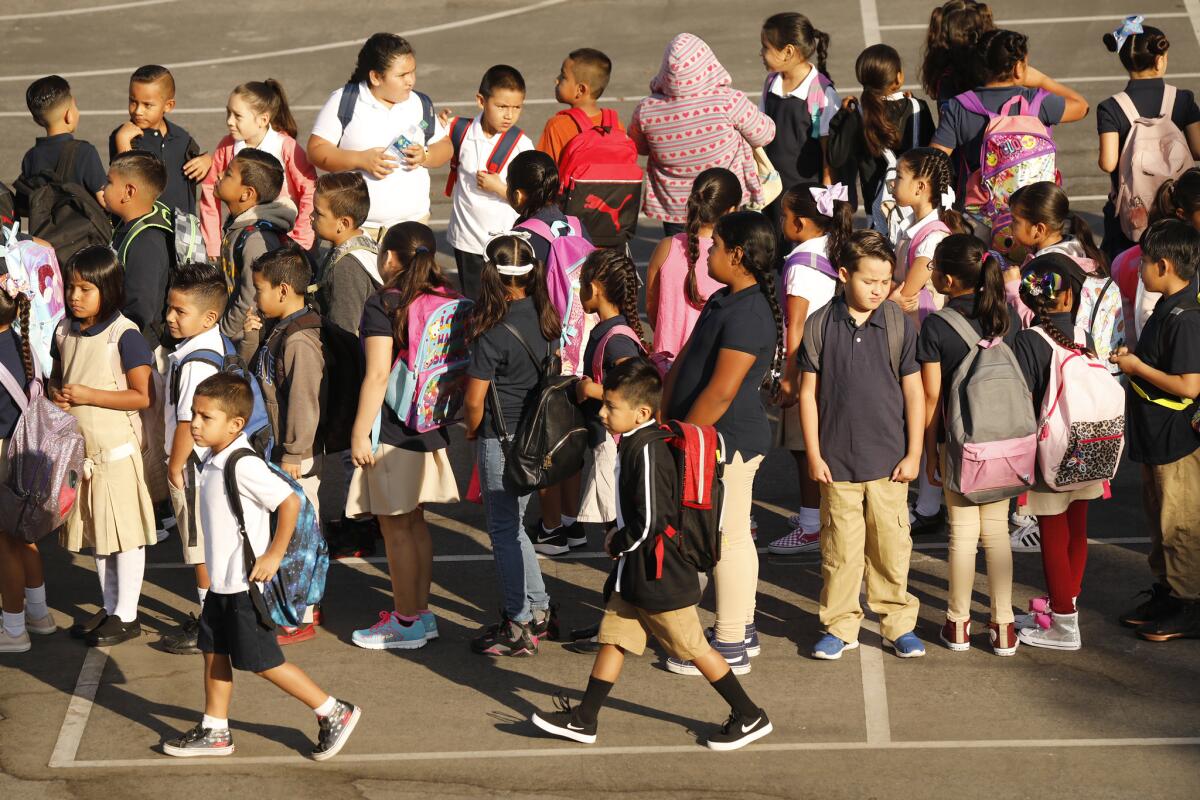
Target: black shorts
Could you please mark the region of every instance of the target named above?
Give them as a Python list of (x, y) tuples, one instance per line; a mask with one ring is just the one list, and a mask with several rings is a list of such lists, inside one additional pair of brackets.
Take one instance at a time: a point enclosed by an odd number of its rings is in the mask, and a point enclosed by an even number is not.
[(229, 656), (233, 668), (257, 673), (281, 666), (285, 661), (274, 630), (268, 631), (259, 624), (249, 593), (245, 591), (234, 594), (220, 594), (208, 591), (199, 620), (198, 647), (202, 652)]

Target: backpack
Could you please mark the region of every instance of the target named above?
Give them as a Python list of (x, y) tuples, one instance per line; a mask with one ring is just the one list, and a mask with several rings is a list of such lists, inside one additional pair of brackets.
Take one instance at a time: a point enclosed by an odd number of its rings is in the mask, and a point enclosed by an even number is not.
[[(360, 91), (360, 86), (358, 82), (351, 81), (346, 83), (343, 88), (337, 115), (343, 133), (352, 120), (354, 112)], [(433, 102), (429, 96), (414, 89), (413, 93), (420, 99), (422, 110), (422, 119), (419, 125), (424, 137), (424, 143), (428, 145), (435, 132), (435, 115)]]
[[(612, 328), (599, 340), (593, 356), (591, 367), (591, 375), (595, 376), (594, 381), (601, 385), (603, 381), (603, 366), (605, 349), (610, 339), (617, 335), (623, 335), (634, 341), (643, 354), (647, 352), (644, 344), (633, 329), (628, 324), (618, 324)], [(658, 363), (651, 361), (654, 366), (659, 367)]]
[(62, 276), (55, 250), (32, 240), (19, 238), (15, 221), (12, 227), (5, 227), (3, 256), (8, 274), (30, 299), (29, 333), (31, 350), (39, 364), (42, 374), (51, 374), (53, 367), (51, 347), (56, 329), (66, 314)]
[[(1019, 94), (1008, 100), (997, 114), (987, 109), (973, 91), (964, 92), (956, 98), (967, 111), (987, 118), (988, 122), (983, 134), (979, 160), (980, 168), (966, 179), (965, 209), (991, 228), (991, 247), (1012, 260), (1021, 260), (1022, 254), (1012, 235), (1012, 219), (1009, 209), (1009, 199), (1016, 190), (1029, 184), (1046, 181), (1061, 185), (1061, 176), (1056, 167), (1056, 149), (1050, 130), (1038, 117), (1041, 104), (1048, 94), (1045, 90), (1039, 90), (1031, 101)], [(1014, 108), (1020, 113), (1009, 115)]]
[(208, 258), (201, 229), (201, 224), (197, 216), (176, 208), (173, 213), (173, 228), (175, 263), (179, 265), (196, 262), (207, 263)]
[(508, 322), (501, 322), (525, 350), (540, 374), (536, 400), (524, 408), (514, 435), (509, 436), (495, 382), (491, 383), (489, 396), (493, 406), (492, 411), (505, 451), (505, 481), (521, 495), (555, 485), (581, 470), (590, 442), (584, 414), (574, 398), (575, 377), (561, 374), (559, 359), (548, 342), (545, 359), (539, 359), (517, 329)]
[(788, 256), (784, 262), (778, 289), (780, 306), (786, 317), (787, 311), (787, 287), (792, 270), (796, 268), (810, 268), (835, 281), (839, 281), (839, 273), (827, 257), (819, 253), (811, 252), (798, 252)]
[[(882, 154), (886, 165), (883, 179), (875, 195), (867, 209), (870, 219), (870, 228), (887, 236), (890, 241), (896, 241), (895, 235), (899, 220), (899, 207), (896, 203), (892, 190), (894, 186), (897, 174), (898, 155), (889, 148), (884, 148)], [(911, 107), (912, 133), (910, 149), (920, 148), (920, 104), (916, 97), (908, 97)], [(860, 115), (862, 112), (860, 103), (857, 107)]]
[(288, 230), (268, 220), (259, 219), (239, 229), (231, 247), (232, 261), (221, 263), (225, 274), (227, 289), (230, 294), (235, 292), (241, 281), (241, 272), (249, 266), (244, 263), (244, 252), (246, 241), (251, 233), (255, 231), (274, 234), (277, 240), (276, 250), (281, 247), (287, 242)]
[(89, 191), (71, 179), (78, 150), (84, 142), (72, 139), (65, 144), (53, 172), (43, 171), (39, 176), (21, 176), (16, 184), (18, 194), (26, 199), (30, 234), (47, 241), (55, 248), (59, 263), (64, 264), (77, 252), (87, 246), (95, 244), (107, 245), (111, 242), (113, 229), (108, 215)]
[(123, 266), (126, 262), (127, 253), (133, 241), (146, 230), (155, 229), (163, 231), (168, 241), (172, 244), (171, 250), (174, 255), (175, 219), (175, 214), (163, 204), (156, 201), (151, 211), (134, 221), (117, 252), (118, 259)]
[[(445, 191), (447, 197), (451, 196), (458, 179), (459, 158), (462, 146), (471, 125), (475, 121), (471, 118), (455, 117), (450, 124), (449, 135), (453, 149)], [(485, 170), (492, 174), (499, 174), (510, 159), (523, 133), (520, 128), (513, 125), (500, 136), (487, 160)]]
[(955, 370), (943, 401), (946, 467), (943, 481), (945, 486), (975, 504), (991, 503), (1023, 493), (1035, 484), (1038, 424), (1032, 408), (1031, 393), (1013, 351), (1000, 337), (982, 339), (963, 315), (951, 308), (934, 313), (967, 343), (968, 353)]
[(1149, 211), (1159, 187), (1168, 179), (1179, 179), (1194, 163), (1186, 137), (1174, 123), (1172, 117), (1176, 96), (1176, 86), (1164, 85), (1161, 109), (1158, 117), (1144, 117), (1139, 114), (1132, 100), (1126, 92), (1120, 92), (1112, 97), (1130, 122), (1130, 130), (1120, 154), (1117, 171), (1118, 182), (1112, 199), (1123, 234), (1135, 244), (1149, 224)]
[[(885, 300), (875, 312), (884, 315), (884, 324), (889, 350), (889, 359), (892, 373), (896, 381), (900, 380), (899, 372), (903, 346), (905, 315), (897, 304), (890, 300)], [(815, 369), (819, 372), (824, 341), (824, 337), (833, 303), (831, 302), (811, 314), (806, 321), (801, 345)]]
[(561, 204), (565, 214), (578, 217), (594, 243), (601, 247), (619, 246), (628, 243), (636, 232), (641, 204), (643, 171), (639, 164), (636, 146), (626, 133), (620, 129), (618, 115), (614, 109), (602, 109), (600, 124), (595, 124), (581, 109), (572, 108), (557, 113), (570, 117), (580, 132), (566, 144), (559, 156), (558, 163), (562, 197)]
[(583, 309), (579, 295), (581, 270), (584, 261), (595, 248), (581, 233), (583, 226), (577, 217), (567, 216), (565, 222), (556, 222), (552, 226), (534, 217), (516, 226), (541, 236), (551, 244), (546, 265), (546, 281), (550, 299), (561, 315), (562, 329), (560, 344), (560, 357), (564, 375), (581, 376), (584, 366), (582, 362), (588, 335), (596, 323), (595, 315), (589, 315)]
[(420, 296), (408, 306), (406, 352), (398, 354), (389, 376), (384, 402), (406, 426), (419, 432), (425, 432), (449, 425), (457, 419), (462, 407), (470, 355), (466, 339), (468, 323), (473, 307), (473, 301), (454, 294), (448, 295), (427, 293)]
[(1098, 359), (1117, 377), (1121, 374), (1119, 367), (1108, 362), (1109, 354), (1125, 344), (1124, 307), (1119, 288), (1112, 277), (1091, 276), (1083, 282), (1077, 316), (1089, 319), (1086, 331), (1088, 344), (1096, 354)]
[(181, 373), (183, 365), (195, 361), (201, 361), (213, 365), (220, 373), (231, 373), (246, 379), (250, 385), (253, 397), (253, 410), (243, 429), (255, 451), (260, 455), (269, 456), (276, 440), (266, 408), (258, 378), (249, 371), (237, 353), (233, 342), (222, 334), (223, 354), (213, 350), (195, 350), (185, 355), (175, 366), (171, 373), (170, 402), (178, 410), (181, 390)]
[[(328, 546), (321, 532), (318, 516), (299, 483), (276, 465), (266, 462), (269, 469), (288, 484), (293, 494), (300, 498), (300, 510), (295, 527), (276, 575), (260, 589), (257, 583), (248, 581), (252, 600), (264, 628), (272, 629), (276, 626), (296, 627), (302, 624), (306, 609), (319, 603), (323, 598), (329, 562)], [(226, 494), (238, 525), (243, 544), (243, 557), (248, 577), (256, 559), (248, 539), (235, 466), (245, 457), (259, 457), (242, 447), (228, 456), (223, 473)], [(275, 526), (276, 513), (272, 513), (272, 530)]]
[(1116, 474), (1124, 444), (1125, 393), (1120, 384), (1099, 360), (1057, 344), (1039, 327), (1033, 327), (1051, 346), (1052, 353), (1048, 383), (1039, 416), (1037, 463), (1043, 482), (1053, 491), (1065, 492), (1112, 479)]
[(669, 436), (667, 443), (675, 458), (680, 496), (678, 514), (675, 520), (666, 530), (667, 537), (676, 544), (683, 559), (700, 571), (710, 571), (720, 559), (724, 504), (723, 467), (726, 454), (723, 438), (713, 426), (698, 426), (671, 419), (659, 428)]

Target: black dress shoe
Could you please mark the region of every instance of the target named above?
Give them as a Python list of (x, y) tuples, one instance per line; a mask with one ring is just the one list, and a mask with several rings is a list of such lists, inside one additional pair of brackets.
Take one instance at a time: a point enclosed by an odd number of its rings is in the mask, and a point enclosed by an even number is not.
[(108, 617), (107, 612), (102, 608), (92, 616), (80, 622), (73, 624), (68, 631), (71, 637), (79, 639), (85, 639), (105, 622)]
[(1192, 600), (1179, 600), (1173, 612), (1158, 620), (1146, 623), (1137, 629), (1138, 636), (1148, 641), (1163, 642), (1179, 638), (1200, 638), (1200, 601)]
[(106, 647), (115, 645), (140, 636), (142, 632), (140, 624), (137, 619), (128, 623), (123, 622), (117, 615), (110, 615), (104, 623), (90, 634), (87, 639), (88, 645), (94, 647)]
[(187, 619), (175, 630), (163, 636), (160, 641), (166, 651), (173, 654), (199, 654), (198, 641), (199, 622), (195, 615), (189, 614)]
[(911, 525), (910, 536), (915, 537), (926, 536), (938, 534), (945, 530), (947, 519), (946, 512), (943, 506), (935, 515), (926, 516), (913, 511), (914, 520)]

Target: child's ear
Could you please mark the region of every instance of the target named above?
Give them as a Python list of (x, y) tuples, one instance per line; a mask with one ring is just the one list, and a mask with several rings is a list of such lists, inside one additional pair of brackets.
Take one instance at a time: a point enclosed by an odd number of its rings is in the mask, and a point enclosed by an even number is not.
[(258, 205), (259, 203), (256, 190), (252, 187), (243, 185), (240, 197), (240, 201), (246, 203), (252, 202), (253, 205)]
[(164, 102), (164, 114), (169, 113), (175, 108), (176, 104), (175, 98), (170, 98)]
[(841, 283), (846, 284), (848, 283), (850, 272), (844, 267), (838, 267), (838, 276)]
[(478, 106), (482, 111), (485, 105), (485, 99), (483, 95), (477, 92), (476, 98)]

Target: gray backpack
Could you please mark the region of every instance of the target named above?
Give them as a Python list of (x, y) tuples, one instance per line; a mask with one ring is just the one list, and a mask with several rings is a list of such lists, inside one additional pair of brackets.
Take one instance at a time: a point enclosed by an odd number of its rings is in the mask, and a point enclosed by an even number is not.
[(988, 503), (1013, 497), (1029, 489), (1035, 482), (1038, 427), (1030, 391), (1013, 352), (1001, 338), (982, 339), (963, 315), (947, 307), (934, 315), (948, 324), (968, 345), (969, 352), (954, 372), (948, 391), (942, 400), (945, 441), (944, 486), (976, 504)]

